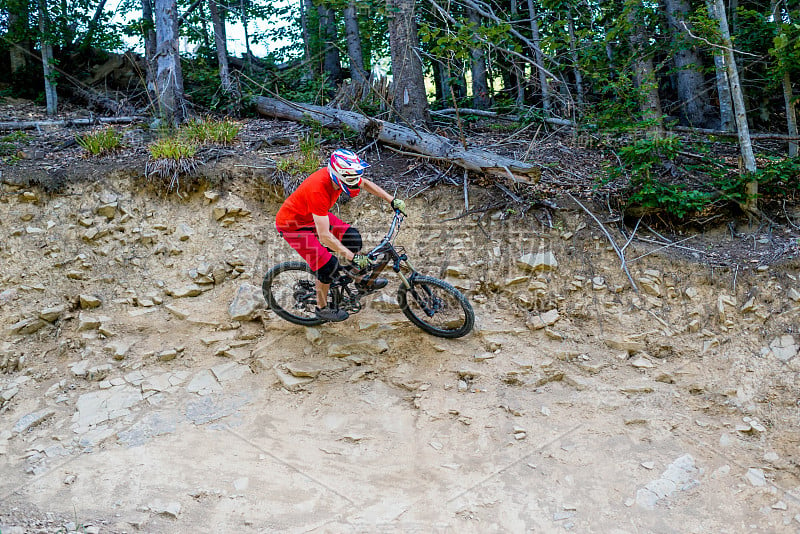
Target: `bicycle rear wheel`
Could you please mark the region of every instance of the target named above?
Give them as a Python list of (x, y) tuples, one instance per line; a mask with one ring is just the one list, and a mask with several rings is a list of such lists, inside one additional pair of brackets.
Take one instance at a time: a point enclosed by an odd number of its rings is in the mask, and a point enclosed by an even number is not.
[(409, 280), (411, 287), (407, 288), (402, 284), (398, 293), (398, 301), (402, 311), (409, 320), (424, 331), (434, 336), (446, 338), (457, 338), (468, 334), (474, 326), (474, 312), (469, 302), (456, 288), (441, 280), (427, 276), (417, 275)]
[(264, 277), (262, 284), (262, 291), (269, 308), (282, 318), (293, 323), (306, 326), (315, 326), (326, 322), (316, 317), (315, 308), (317, 304), (316, 297), (315, 277), (309, 266), (303, 262), (284, 262), (271, 268)]

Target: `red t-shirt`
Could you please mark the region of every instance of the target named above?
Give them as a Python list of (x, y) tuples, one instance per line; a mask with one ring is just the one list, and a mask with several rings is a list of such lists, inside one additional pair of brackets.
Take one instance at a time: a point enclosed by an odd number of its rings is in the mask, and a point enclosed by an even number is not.
[(276, 226), (282, 230), (294, 230), (301, 228), (315, 226), (313, 215), (326, 216), (337, 200), (342, 190), (334, 186), (330, 176), (327, 167), (323, 167), (306, 178), (286, 200), (279, 210), (276, 216)]

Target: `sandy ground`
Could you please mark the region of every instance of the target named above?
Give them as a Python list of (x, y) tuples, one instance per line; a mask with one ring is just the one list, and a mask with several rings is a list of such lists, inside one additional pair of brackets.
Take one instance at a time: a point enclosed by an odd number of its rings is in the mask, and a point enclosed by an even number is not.
[[(634, 293), (602, 234), (575, 209), (560, 212), (553, 228), (487, 216), (482, 231), (472, 218), (449, 220), (463, 209), (463, 200), (448, 189), (432, 190), (411, 202), (411, 216), (399, 239), (422, 271), (446, 278), (469, 295), (478, 317), (475, 332), (460, 340), (442, 340), (420, 332), (381, 298), (344, 323), (306, 330), (258, 309), (249, 320), (233, 321), (228, 308), (242, 284), (258, 285), (266, 267), (290, 255), (272, 230), (275, 201), (261, 202), (245, 186), (179, 200), (134, 192), (125, 180), (113, 178), (52, 196), (6, 185), (2, 196), (0, 316), (4, 328), (0, 398), (0, 532), (466, 532), (800, 532), (800, 501), (797, 330), (799, 306), (792, 292), (800, 290), (795, 265), (774, 265), (731, 273), (656, 253), (630, 265), (641, 292)], [(342, 207), (342, 216), (359, 224), (372, 242), (382, 235), (389, 212), (367, 200)], [(522, 254), (549, 251), (559, 260), (555, 269), (530, 273), (516, 265)], [(18, 324), (60, 304), (62, 311), (29, 334)], [(536, 330), (531, 319), (557, 309), (555, 322)], [(181, 287), (199, 284), (199, 295), (178, 298)], [(649, 251), (632, 246), (629, 258)]]

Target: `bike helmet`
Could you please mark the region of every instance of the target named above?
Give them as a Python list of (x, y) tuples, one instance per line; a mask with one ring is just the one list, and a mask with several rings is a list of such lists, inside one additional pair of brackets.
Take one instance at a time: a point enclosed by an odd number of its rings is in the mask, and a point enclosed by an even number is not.
[(363, 171), (370, 165), (364, 161), (353, 151), (346, 149), (336, 149), (331, 156), (328, 165), (328, 170), (332, 181), (350, 197), (356, 196), (361, 184)]

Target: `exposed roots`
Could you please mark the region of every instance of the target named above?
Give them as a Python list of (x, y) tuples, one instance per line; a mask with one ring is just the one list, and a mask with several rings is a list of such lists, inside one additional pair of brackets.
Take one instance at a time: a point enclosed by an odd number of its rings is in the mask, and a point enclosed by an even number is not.
[(177, 159), (165, 158), (148, 160), (145, 166), (145, 176), (149, 182), (156, 183), (166, 189), (167, 193), (177, 190), (180, 185), (180, 177), (190, 177), (195, 171), (199, 165), (199, 160), (192, 158), (181, 158)]

